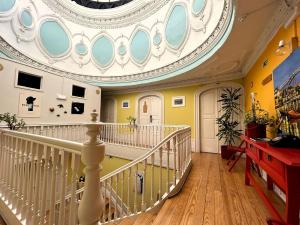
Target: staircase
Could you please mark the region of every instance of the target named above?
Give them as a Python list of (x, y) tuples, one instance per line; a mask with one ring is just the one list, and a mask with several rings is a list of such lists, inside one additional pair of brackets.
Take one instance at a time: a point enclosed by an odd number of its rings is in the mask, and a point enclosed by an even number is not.
[[(179, 192), (187, 177), (191, 168), (191, 127), (155, 127), (129, 128), (124, 125), (105, 125), (101, 123), (96, 123), (96, 113), (92, 113), (92, 123), (71, 125), (61, 125), (33, 126), (25, 129), (25, 133), (0, 128), (0, 214), (5, 215), (5, 220), (9, 224), (19, 224), (36, 225), (45, 223), (63, 225), (91, 224), (97, 221), (103, 224), (151, 224), (156, 217), (155, 210), (159, 209), (167, 199)], [(100, 164), (104, 158), (105, 144), (99, 139), (107, 139), (110, 143), (119, 144), (122, 140), (113, 137), (117, 136), (125, 133), (130, 141), (122, 144), (129, 146), (139, 146), (141, 140), (155, 140), (151, 149), (146, 149), (144, 155), (110, 173), (100, 178), (99, 173), (101, 169)], [(86, 167), (84, 188), (78, 187), (78, 180), (81, 175), (81, 160)], [(89, 140), (81, 143), (75, 140)]]

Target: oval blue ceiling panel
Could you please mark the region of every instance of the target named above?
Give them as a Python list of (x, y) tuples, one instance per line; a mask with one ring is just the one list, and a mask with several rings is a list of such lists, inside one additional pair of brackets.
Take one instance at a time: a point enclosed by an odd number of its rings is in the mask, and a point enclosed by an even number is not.
[(192, 6), (192, 11), (194, 14), (198, 14), (203, 11), (204, 8), (206, 3), (206, 0), (194, 0)]
[(123, 42), (122, 42), (119, 47), (118, 50), (119, 55), (121, 56), (125, 56), (127, 52), (126, 47)]
[(167, 42), (172, 48), (177, 49), (181, 46), (185, 39), (187, 35), (188, 27), (187, 14), (186, 9), (184, 6), (180, 5), (176, 5), (171, 12), (167, 21), (166, 30), (165, 28), (166, 38)]
[(42, 23), (40, 27), (40, 36), (41, 42), (44, 48), (50, 56), (55, 57), (59, 57), (67, 53), (70, 48), (71, 43), (69, 37), (67, 33), (61, 25), (57, 22), (53, 20), (49, 20)]
[(109, 65), (112, 62), (114, 54), (114, 48), (112, 43), (110, 39), (104, 36), (102, 36), (96, 40), (93, 45), (92, 49), (92, 53), (95, 60), (99, 65), (104, 67)]
[(162, 37), (160, 33), (158, 32), (156, 32), (155, 36), (153, 38), (153, 42), (155, 46), (159, 46), (160, 45), (162, 41)]
[(0, 0), (0, 12), (5, 12), (10, 10), (14, 7), (16, 0)]
[(136, 62), (141, 64), (145, 62), (145, 61), (148, 57), (150, 52), (150, 41), (149, 34), (142, 30), (138, 30), (134, 35), (131, 41), (130, 46), (130, 51), (133, 58)]
[(26, 27), (31, 27), (33, 23), (33, 18), (31, 13), (29, 13), (31, 12), (27, 10), (23, 10), (21, 13), (20, 17), (22, 25)]
[(87, 54), (88, 52), (88, 48), (85, 43), (83, 43), (82, 41), (78, 43), (75, 45), (75, 50), (78, 55), (82, 55), (82, 56)]

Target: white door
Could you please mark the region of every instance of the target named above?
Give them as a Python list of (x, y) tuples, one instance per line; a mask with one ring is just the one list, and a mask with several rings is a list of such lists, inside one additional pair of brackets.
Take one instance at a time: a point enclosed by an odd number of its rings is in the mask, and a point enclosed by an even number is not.
[[(162, 133), (163, 131), (160, 125), (161, 123), (162, 109), (162, 105), (161, 99), (157, 96), (147, 96), (145, 97), (140, 99), (139, 102), (139, 124), (142, 125), (146, 125), (141, 127), (142, 131), (140, 135), (139, 136), (140, 141), (149, 147), (153, 147), (160, 142), (160, 141), (162, 137)], [(157, 126), (154, 125), (159, 125)]]
[(103, 98), (101, 104), (101, 122), (114, 123), (115, 121), (115, 101), (113, 99), (109, 98)]
[(161, 99), (157, 96), (148, 96), (139, 100), (139, 123), (142, 125), (161, 124)]
[(218, 98), (218, 89), (213, 89), (205, 92), (200, 96), (200, 146), (201, 152), (214, 153), (218, 153), (219, 151), (219, 145), (218, 138), (216, 135), (218, 132), (218, 127), (216, 123), (216, 119), (218, 116), (218, 106), (217, 102)]

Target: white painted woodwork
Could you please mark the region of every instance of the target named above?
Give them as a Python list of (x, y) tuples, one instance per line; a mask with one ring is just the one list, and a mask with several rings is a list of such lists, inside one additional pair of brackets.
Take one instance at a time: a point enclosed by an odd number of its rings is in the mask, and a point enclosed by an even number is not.
[[(6, 203), (11, 205), (14, 211), (19, 213), (18, 219), (22, 221), (26, 220), (26, 224), (33, 225), (46, 223), (51, 225), (62, 224), (74, 225), (79, 223), (84, 225), (112, 222), (124, 217), (146, 211), (155, 207), (169, 196), (177, 192), (181, 182), (187, 174), (191, 164), (190, 152), (191, 128), (179, 126), (160, 126), (159, 128), (164, 131), (165, 135), (162, 140), (157, 140), (157, 144), (143, 154), (130, 163), (108, 174), (100, 179), (100, 164), (104, 157), (104, 144), (98, 138), (107, 139), (112, 143), (129, 144), (117, 137), (125, 131), (131, 131), (127, 124), (108, 124), (96, 123), (96, 114), (94, 113), (93, 122), (88, 124), (48, 125), (32, 125), (23, 129), (26, 133), (0, 129), (0, 201), (6, 200)], [(78, 182), (80, 158), (85, 165), (85, 183), (82, 189)], [(126, 137), (131, 140), (130, 145), (136, 146), (142, 143), (136, 141), (135, 132), (127, 132)], [(157, 126), (138, 126), (139, 132), (149, 133)], [(136, 173), (143, 174), (143, 183), (137, 183)], [(82, 143), (74, 142), (69, 140), (77, 141), (83, 137), (88, 141)], [(141, 185), (142, 193), (137, 193), (137, 185)], [(108, 208), (108, 212), (104, 212), (104, 198)], [(87, 131), (87, 135), (83, 134)], [(149, 200), (146, 196), (150, 196)]]
[(116, 119), (116, 103), (114, 99), (110, 98), (103, 98), (101, 102), (101, 122), (112, 123), (114, 123)]
[(216, 135), (218, 132), (218, 127), (216, 123), (216, 119), (218, 116), (218, 102), (217, 104), (218, 96), (218, 89), (211, 89), (201, 94), (200, 99), (200, 134), (201, 152), (215, 153), (219, 153), (218, 139)]
[[(139, 103), (139, 124), (143, 125), (156, 124), (161, 124), (162, 110), (161, 108), (162, 106), (160, 97), (156, 96), (147, 96), (140, 99), (138, 105)], [(151, 118), (152, 116), (152, 120)]]

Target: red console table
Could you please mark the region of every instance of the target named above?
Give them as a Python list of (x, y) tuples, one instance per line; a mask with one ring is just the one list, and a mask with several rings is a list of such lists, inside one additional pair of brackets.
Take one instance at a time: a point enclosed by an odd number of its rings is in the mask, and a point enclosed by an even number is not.
[[(254, 141), (244, 135), (240, 138), (246, 142), (246, 162), (245, 181), (246, 185), (253, 185), (256, 190), (265, 203), (269, 210), (275, 220), (281, 221), (285, 224), (292, 225), (299, 225), (300, 194), (300, 149), (277, 148), (271, 147), (268, 143), (264, 142)], [(285, 219), (280, 215), (251, 174), (251, 162), (252, 160), (267, 173), (267, 183), (268, 189), (273, 190), (273, 183), (275, 183), (279, 188), (285, 192), (286, 198)]]

